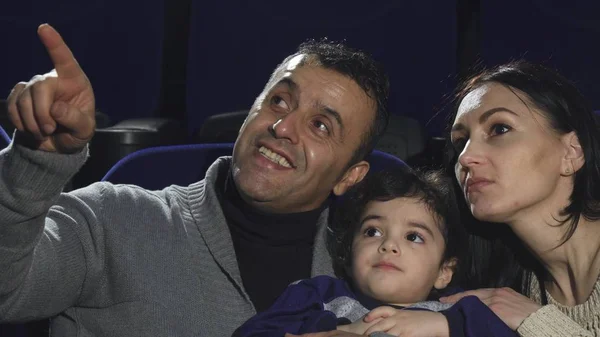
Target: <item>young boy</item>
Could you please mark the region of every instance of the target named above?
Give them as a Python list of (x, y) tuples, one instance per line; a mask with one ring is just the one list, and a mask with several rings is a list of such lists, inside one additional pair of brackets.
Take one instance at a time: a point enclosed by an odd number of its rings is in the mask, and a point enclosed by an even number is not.
[(349, 192), (337, 206), (330, 232), (329, 246), (338, 279), (321, 276), (291, 284), (271, 308), (251, 318), (235, 332), (234, 336), (282, 336), (286, 333), (297, 334), (335, 330), (341, 330), (361, 335), (368, 335), (374, 332), (384, 332), (390, 335), (430, 336), (494, 336), (515, 335), (512, 331), (475, 297), (467, 297), (452, 306), (437, 301), (449, 285), (453, 285), (452, 279), (459, 266), (466, 240), (464, 229), (459, 223), (457, 207), (450, 189), (452, 184), (438, 173), (421, 174), (408, 169), (384, 171), (370, 175)]

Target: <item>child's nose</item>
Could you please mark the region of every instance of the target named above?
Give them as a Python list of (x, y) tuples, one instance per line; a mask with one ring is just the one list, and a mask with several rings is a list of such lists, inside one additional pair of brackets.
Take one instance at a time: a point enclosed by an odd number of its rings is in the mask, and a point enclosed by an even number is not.
[(386, 240), (381, 244), (379, 248), (379, 252), (383, 254), (384, 253), (400, 254), (400, 251), (397, 245), (391, 240)]

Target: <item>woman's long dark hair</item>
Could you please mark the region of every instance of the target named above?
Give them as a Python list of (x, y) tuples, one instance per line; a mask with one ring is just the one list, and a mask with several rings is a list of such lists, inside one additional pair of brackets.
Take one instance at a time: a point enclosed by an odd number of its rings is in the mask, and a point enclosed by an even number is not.
[[(453, 123), (459, 106), (466, 95), (484, 84), (492, 82), (503, 85), (512, 91), (525, 94), (527, 99), (522, 101), (527, 105), (533, 105), (544, 114), (552, 128), (559, 134), (564, 134), (574, 131), (578, 138), (584, 154), (585, 164), (574, 174), (574, 188), (570, 198), (570, 203), (561, 213), (561, 226), (568, 226), (561, 244), (567, 241), (573, 234), (581, 217), (592, 221), (600, 219), (600, 127), (598, 121), (588, 103), (572, 83), (556, 72), (540, 65), (529, 63), (525, 61), (516, 61), (484, 71), (468, 80), (459, 88), (454, 112), (449, 119), (449, 127)], [(509, 287), (529, 296), (529, 280), (534, 273), (541, 281), (547, 278), (545, 270), (541, 265), (523, 245), (521, 241), (505, 224), (487, 223), (474, 219), (462, 195), (458, 198), (462, 220), (470, 235), (470, 256), (463, 268), (466, 288), (497, 287)], [(452, 174), (459, 155), (453, 151), (452, 146), (448, 144), (447, 170)]]

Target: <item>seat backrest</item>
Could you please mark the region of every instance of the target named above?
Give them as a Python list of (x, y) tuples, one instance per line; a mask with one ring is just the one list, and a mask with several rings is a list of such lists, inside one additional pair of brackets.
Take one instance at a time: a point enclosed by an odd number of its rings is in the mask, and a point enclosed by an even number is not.
[[(220, 143), (216, 144), (202, 144), (167, 146), (144, 149), (133, 153), (125, 157), (112, 167), (102, 180), (118, 184), (133, 184), (152, 190), (158, 190), (171, 185), (185, 186), (203, 179), (207, 169), (218, 157), (231, 155), (233, 148), (233, 143)], [(367, 159), (371, 165), (373, 171), (389, 168), (401, 167), (406, 165), (403, 161), (392, 155), (379, 151), (374, 151)]]
[(396, 115), (391, 115), (390, 118), (388, 128), (379, 141), (376, 146), (378, 150), (395, 155), (397, 157), (405, 161), (423, 152), (425, 148), (425, 137), (424, 130), (418, 120), (404, 116)]
[(116, 163), (101, 180), (118, 184), (134, 184), (152, 190), (158, 190), (171, 185), (186, 186), (204, 178), (205, 173), (209, 166), (219, 157), (231, 155), (233, 148), (233, 143), (219, 143), (215, 144), (201, 144), (166, 146), (148, 148), (131, 153)]
[(231, 142), (235, 142), (240, 129), (249, 113), (247, 109), (238, 111), (213, 115), (208, 117), (204, 122), (199, 130), (192, 135), (192, 143), (210, 143)]
[[(396, 115), (391, 115), (388, 127), (386, 131), (377, 144), (376, 149), (385, 152), (392, 154), (401, 159), (406, 160), (424, 151), (425, 147), (425, 139), (424, 130), (418, 120), (404, 116)], [(235, 142), (240, 128), (248, 114), (247, 110), (239, 111), (214, 115), (207, 118), (200, 129), (192, 138), (193, 143), (212, 143)]]
[(1, 125), (0, 127), (0, 150), (8, 146), (11, 140), (10, 138)]

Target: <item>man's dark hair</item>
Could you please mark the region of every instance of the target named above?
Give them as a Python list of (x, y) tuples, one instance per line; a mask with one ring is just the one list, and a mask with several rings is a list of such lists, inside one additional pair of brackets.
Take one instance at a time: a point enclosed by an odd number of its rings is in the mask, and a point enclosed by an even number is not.
[(360, 87), (373, 101), (376, 105), (376, 114), (370, 129), (363, 135), (360, 145), (355, 151), (348, 165), (352, 165), (364, 159), (374, 148), (386, 129), (389, 121), (389, 112), (386, 107), (389, 94), (389, 80), (381, 65), (370, 56), (364, 52), (353, 49), (341, 43), (323, 40), (308, 40), (299, 46), (297, 52), (287, 57), (275, 70), (274, 75), (293, 58), (299, 55), (306, 55), (311, 56), (303, 61), (304, 64), (311, 62), (324, 68), (332, 70), (349, 78), (356, 82)]
[[(466, 233), (460, 221), (457, 205), (451, 182), (441, 171), (432, 171), (425, 173), (418, 172), (407, 167), (403, 169), (385, 170), (369, 174), (365, 179), (354, 186), (335, 204), (332, 223), (329, 228), (328, 248), (333, 260), (334, 269), (336, 276), (351, 282), (352, 246), (353, 239), (360, 227), (360, 220), (364, 213), (369, 202), (374, 201), (387, 201), (398, 198), (413, 198), (424, 204), (432, 214), (438, 225), (442, 234), (446, 245), (443, 257), (442, 263), (452, 258), (458, 259), (451, 285), (459, 284), (460, 280), (458, 271), (464, 258), (467, 239)], [(436, 298), (437, 293), (433, 290), (430, 299)]]

